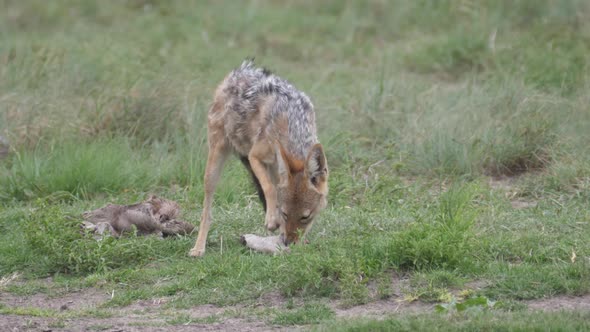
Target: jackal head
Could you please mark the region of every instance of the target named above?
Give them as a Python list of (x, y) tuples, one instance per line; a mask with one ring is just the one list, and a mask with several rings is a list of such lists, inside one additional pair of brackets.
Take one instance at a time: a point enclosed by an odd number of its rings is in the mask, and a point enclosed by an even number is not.
[(327, 204), (328, 184), (328, 170), (326, 158), (321, 144), (315, 144), (308, 153), (306, 160), (294, 159), (280, 147), (277, 152), (277, 161), (279, 180), (277, 191), (277, 205), (281, 219), (281, 235), (286, 246), (297, 241), (309, 230), (314, 219)]

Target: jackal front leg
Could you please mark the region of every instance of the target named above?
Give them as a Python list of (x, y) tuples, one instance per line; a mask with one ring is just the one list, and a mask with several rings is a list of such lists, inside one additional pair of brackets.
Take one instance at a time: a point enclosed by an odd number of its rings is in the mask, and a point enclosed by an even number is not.
[(253, 173), (257, 178), (264, 193), (266, 202), (266, 207), (265, 224), (268, 230), (273, 231), (277, 229), (280, 225), (280, 222), (277, 203), (277, 195), (275, 185), (272, 181), (268, 170), (265, 164), (272, 164), (274, 156), (272, 148), (268, 144), (261, 142), (254, 145), (249, 154), (248, 157)]
[(204, 188), (205, 194), (202, 213), (201, 221), (195, 246), (190, 250), (189, 255), (194, 257), (203, 256), (205, 252), (206, 242), (211, 222), (211, 212), (214, 194), (224, 163), (229, 153), (227, 145), (223, 140), (223, 137), (219, 138), (209, 136), (209, 150), (207, 162), (204, 179)]

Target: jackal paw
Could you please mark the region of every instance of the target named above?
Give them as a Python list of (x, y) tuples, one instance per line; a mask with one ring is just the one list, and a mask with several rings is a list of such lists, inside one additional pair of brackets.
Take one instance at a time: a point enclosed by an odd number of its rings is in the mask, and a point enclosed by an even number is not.
[(194, 257), (202, 257), (205, 253), (205, 249), (200, 249), (192, 248), (189, 252), (189, 256)]

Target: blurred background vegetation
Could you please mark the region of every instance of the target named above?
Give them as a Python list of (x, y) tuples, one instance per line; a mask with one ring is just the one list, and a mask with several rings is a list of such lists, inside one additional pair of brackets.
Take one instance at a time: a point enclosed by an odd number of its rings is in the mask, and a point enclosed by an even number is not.
[[(0, 200), (28, 199), (63, 190), (80, 197), (103, 191), (115, 192), (128, 188), (144, 190), (161, 185), (199, 186), (206, 154), (205, 116), (213, 90), (226, 73), (248, 56), (255, 56), (259, 64), (269, 67), (312, 96), (317, 109), (320, 137), (326, 146), (332, 170), (354, 176), (375, 163), (399, 176), (474, 177), (485, 175), (515, 175), (535, 170), (544, 176), (530, 188), (565, 190), (588, 183), (590, 116), (589, 103), (590, 3), (583, 0), (541, 0), (491, 1), (454, 0), (428, 1), (242, 1), (68, 1), (50, 2), (1, 0), (0, 5), (0, 133), (11, 142), (12, 154), (0, 164)], [(335, 188), (347, 186), (336, 178)]]

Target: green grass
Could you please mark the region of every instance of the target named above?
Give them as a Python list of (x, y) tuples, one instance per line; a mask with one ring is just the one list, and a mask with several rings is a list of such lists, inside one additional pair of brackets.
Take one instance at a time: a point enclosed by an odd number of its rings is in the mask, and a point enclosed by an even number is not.
[(271, 323), (278, 325), (297, 325), (316, 324), (324, 320), (328, 320), (334, 316), (333, 311), (325, 305), (317, 303), (313, 304), (306, 303), (302, 307), (294, 309), (289, 309), (277, 312)]
[(477, 313), (457, 315), (412, 315), (389, 318), (382, 320), (373, 320), (363, 319), (334, 323), (328, 323), (316, 328), (317, 331), (413, 331), (419, 330), (448, 331), (500, 330), (515, 331), (571, 331), (584, 330), (588, 328), (588, 313), (519, 313)]
[[(242, 314), (270, 325), (304, 325), (329, 330), (414, 330), (435, 326), (441, 330), (507, 329), (570, 330), (585, 329), (584, 314), (566, 313), (537, 314), (528, 312), (524, 301), (560, 295), (584, 295), (590, 293), (590, 226), (590, 116), (588, 112), (590, 72), (590, 6), (580, 0), (424, 1), (209, 1), (45, 2), (0, 0), (0, 134), (11, 142), (11, 154), (0, 162), (0, 278), (18, 274), (18, 281), (0, 285), (0, 291), (15, 295), (64, 294), (91, 287), (114, 294), (95, 311), (123, 307), (140, 300), (167, 299), (162, 310), (187, 309), (197, 305), (254, 306), (267, 296), (282, 298), (280, 306)], [(241, 233), (264, 234), (263, 213), (244, 168), (233, 159), (226, 167), (218, 190), (206, 257), (197, 261), (186, 256), (195, 236), (162, 240), (132, 236), (98, 241), (78, 230), (81, 212), (111, 203), (130, 204), (152, 193), (180, 202), (184, 219), (198, 225), (203, 196), (202, 181), (206, 158), (206, 112), (216, 85), (225, 74), (250, 55), (310, 95), (316, 106), (319, 136), (325, 148), (331, 171), (329, 204), (309, 234), (310, 244), (294, 246), (289, 255), (271, 256), (251, 252), (238, 243)], [(401, 298), (436, 304), (467, 296), (484, 296), (505, 306), (477, 314), (396, 316), (381, 321), (343, 320), (334, 313), (333, 301), (345, 307)], [(196, 318), (187, 312), (169, 317), (166, 324), (212, 324), (225, 320), (225, 315)], [(4, 313), (56, 316), (43, 308), (0, 307)], [(513, 208), (514, 200), (534, 202), (529, 208)], [(85, 316), (76, 311), (67, 318)]]

